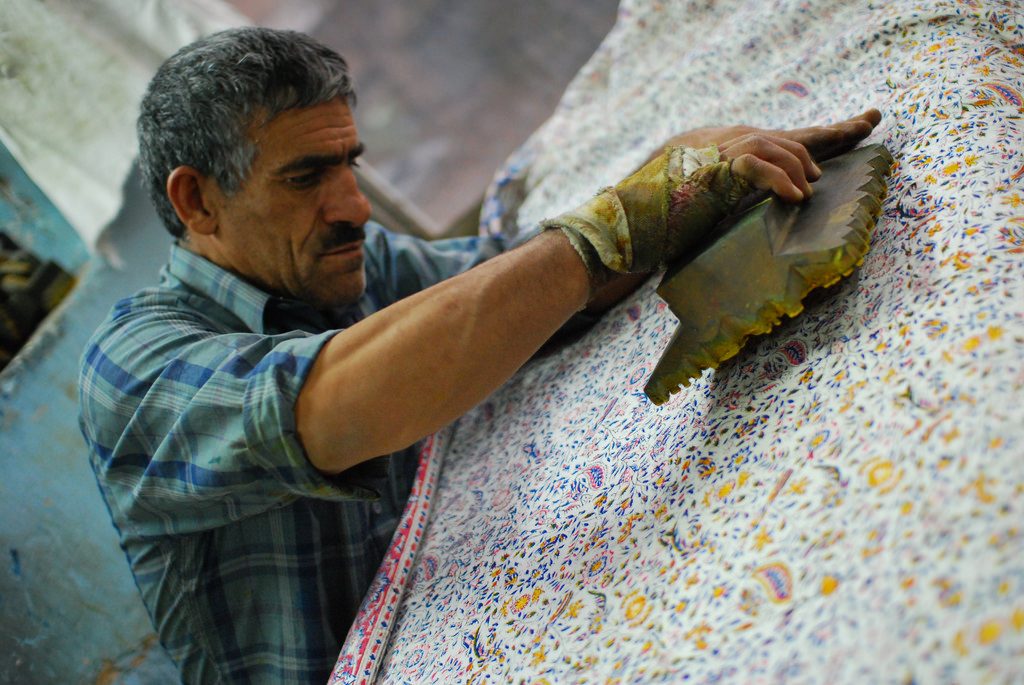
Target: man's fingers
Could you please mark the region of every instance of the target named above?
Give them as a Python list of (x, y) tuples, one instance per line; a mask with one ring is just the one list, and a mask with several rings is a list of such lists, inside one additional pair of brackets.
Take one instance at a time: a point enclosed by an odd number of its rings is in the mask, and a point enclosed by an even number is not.
[[(815, 179), (821, 174), (809, 157), (806, 150), (799, 144), (765, 135), (755, 134), (741, 139), (735, 144), (721, 151), (722, 158), (737, 161), (745, 157), (751, 158), (732, 168), (760, 188), (772, 190), (782, 198), (793, 201), (799, 201), (813, 193), (808, 178), (808, 170)], [(747, 176), (745, 172), (750, 172), (753, 176)], [(765, 162), (766, 166), (757, 162)]]
[(846, 124), (858, 122), (867, 122), (873, 129), (881, 120), (882, 116), (880, 111), (875, 108), (871, 108), (859, 114), (837, 123), (828, 126), (837, 126), (842, 124)]
[(848, 143), (852, 145), (869, 135), (873, 127), (868, 121), (861, 119), (853, 119), (826, 126), (819, 126), (785, 132), (781, 136), (805, 146), (816, 159), (822, 159), (821, 155), (824, 151), (841, 146)]
[(732, 159), (731, 168), (734, 173), (744, 178), (754, 186), (763, 190), (770, 190), (784, 200), (790, 202), (799, 202), (804, 199), (805, 193), (792, 180), (787, 172), (778, 166), (750, 153), (745, 153)]
[(869, 122), (873, 128), (880, 123), (882, 116), (881, 112), (876, 108), (871, 108), (854, 118), (864, 119)]
[(882, 116), (879, 110), (872, 108), (856, 116), (827, 126), (817, 126), (778, 132), (777, 136), (802, 144), (816, 161), (822, 161), (838, 155), (852, 148), (871, 133), (880, 121)]
[(809, 180), (820, 179), (821, 171), (815, 162), (825, 160), (843, 153), (852, 148), (869, 135), (881, 120), (881, 112), (873, 107), (855, 116), (828, 126), (817, 126), (785, 131), (770, 131), (745, 127), (725, 127), (705, 130), (707, 140), (726, 139), (718, 144), (721, 159), (731, 160), (733, 171), (761, 190), (770, 190), (786, 201), (799, 202), (813, 193)]
[(860, 120), (844, 122), (836, 126), (825, 129), (822, 133), (805, 144), (808, 150), (816, 160), (823, 161), (837, 156), (853, 148), (871, 133), (873, 126), (868, 122)]
[(799, 143), (787, 139), (783, 137), (771, 137), (770, 140), (775, 144), (783, 148), (799, 160), (802, 167), (804, 179), (817, 180), (821, 175), (821, 170), (815, 163), (806, 147)]

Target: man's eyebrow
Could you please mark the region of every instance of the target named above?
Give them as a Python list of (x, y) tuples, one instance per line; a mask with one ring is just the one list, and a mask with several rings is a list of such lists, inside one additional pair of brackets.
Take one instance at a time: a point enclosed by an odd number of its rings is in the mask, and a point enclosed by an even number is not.
[(360, 143), (344, 154), (315, 154), (303, 156), (280, 167), (274, 172), (278, 175), (285, 175), (296, 172), (338, 165), (346, 162), (351, 163), (365, 152), (365, 147), (364, 143)]

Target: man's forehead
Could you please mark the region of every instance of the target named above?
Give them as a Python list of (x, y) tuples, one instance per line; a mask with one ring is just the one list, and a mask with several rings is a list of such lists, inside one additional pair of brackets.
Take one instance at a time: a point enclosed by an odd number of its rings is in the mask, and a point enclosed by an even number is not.
[(321, 150), (320, 154), (340, 154), (360, 144), (354, 118), (348, 104), (340, 99), (310, 107), (288, 109), (269, 119), (250, 127), (250, 138), (257, 145), (258, 153), (268, 153), (277, 158), (298, 158)]
[(314, 114), (322, 110), (330, 110), (347, 117), (352, 118), (352, 110), (348, 101), (340, 96), (329, 100), (306, 106), (291, 106), (274, 113), (264, 107), (258, 106), (253, 109), (249, 116), (249, 130), (256, 130), (268, 127), (284, 118), (291, 118)]

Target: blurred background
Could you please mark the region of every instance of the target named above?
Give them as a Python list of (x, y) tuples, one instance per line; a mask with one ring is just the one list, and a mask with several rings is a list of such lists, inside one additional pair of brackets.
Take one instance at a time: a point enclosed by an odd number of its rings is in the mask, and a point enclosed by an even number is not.
[(358, 101), (355, 113), (362, 138), (368, 149), (366, 160), (443, 231), (474, 210), (495, 169), (551, 113), (565, 87), (615, 23), (617, 0), (558, 2), (554, 0), (419, 0), (415, 2), (379, 2), (375, 0), (306, 0), (284, 3), (267, 0), (231, 0), (232, 5), (256, 24), (305, 31), (334, 48), (347, 59), (355, 77)]

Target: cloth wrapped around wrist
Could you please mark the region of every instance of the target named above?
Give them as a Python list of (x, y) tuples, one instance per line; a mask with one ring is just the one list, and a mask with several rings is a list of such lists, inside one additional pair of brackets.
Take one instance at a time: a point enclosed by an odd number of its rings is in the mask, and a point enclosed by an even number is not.
[(574, 210), (541, 222), (543, 229), (562, 229), (584, 262), (596, 288), (612, 277), (610, 272), (633, 273), (652, 271), (675, 259), (695, 244), (736, 206), (751, 189), (748, 181), (732, 174), (729, 161), (720, 161), (717, 147), (695, 149), (682, 146), (668, 146), (664, 152), (615, 186), (603, 189), (593, 198)]

